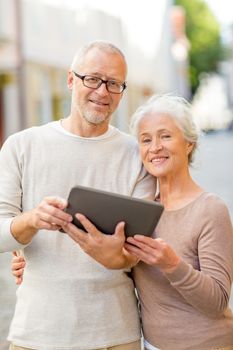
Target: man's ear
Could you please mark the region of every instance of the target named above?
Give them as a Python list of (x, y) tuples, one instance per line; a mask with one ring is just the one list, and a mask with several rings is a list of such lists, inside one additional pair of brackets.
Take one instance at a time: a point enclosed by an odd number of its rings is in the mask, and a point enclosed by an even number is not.
[(73, 86), (73, 81), (74, 79), (72, 71), (69, 71), (67, 77), (67, 85), (69, 90), (72, 90)]

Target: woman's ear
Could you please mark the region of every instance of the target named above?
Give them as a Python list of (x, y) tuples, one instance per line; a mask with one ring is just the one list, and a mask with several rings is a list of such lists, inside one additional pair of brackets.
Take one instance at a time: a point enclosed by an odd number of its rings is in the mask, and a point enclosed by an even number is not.
[(70, 71), (68, 72), (67, 81), (67, 85), (69, 90), (72, 90), (73, 86), (73, 81), (74, 79), (72, 71)]
[(194, 143), (193, 142), (189, 142), (188, 140), (187, 145), (187, 155), (189, 155), (192, 151), (194, 147)]

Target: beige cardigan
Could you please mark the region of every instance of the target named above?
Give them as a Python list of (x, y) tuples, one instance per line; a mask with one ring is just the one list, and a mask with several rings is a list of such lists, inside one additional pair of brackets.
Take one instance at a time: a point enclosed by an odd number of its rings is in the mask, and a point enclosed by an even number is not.
[(211, 193), (203, 193), (196, 200), (179, 210), (164, 212), (156, 230), (155, 236), (163, 239), (173, 247), (182, 260), (176, 271), (170, 274), (164, 275), (157, 268), (141, 263), (134, 269), (134, 276), (140, 299), (144, 336), (149, 343), (163, 350), (202, 350), (233, 345), (233, 316), (228, 304), (233, 274), (233, 239), (232, 226), (227, 208), (221, 200)]

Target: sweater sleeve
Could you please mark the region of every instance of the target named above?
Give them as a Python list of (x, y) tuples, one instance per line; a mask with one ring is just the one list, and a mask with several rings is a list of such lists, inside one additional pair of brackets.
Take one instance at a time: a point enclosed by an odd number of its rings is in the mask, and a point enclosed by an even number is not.
[(199, 270), (196, 270), (182, 259), (177, 269), (172, 273), (166, 275), (171, 284), (184, 298), (187, 302), (200, 311), (211, 317), (217, 317), (223, 313), (227, 306), (229, 301), (233, 272), (233, 236), (231, 220), (227, 209), (220, 199), (215, 198), (216, 204), (213, 199), (203, 216), (204, 218), (202, 229), (198, 241), (198, 246)]
[(10, 229), (11, 223), (13, 218), (21, 213), (22, 209), (21, 199), (22, 197), (21, 174), (21, 167), (18, 156), (17, 151), (15, 136), (10, 136), (3, 146), (0, 153), (0, 252), (3, 252), (17, 250), (23, 248), (25, 246), (16, 241), (12, 235)]

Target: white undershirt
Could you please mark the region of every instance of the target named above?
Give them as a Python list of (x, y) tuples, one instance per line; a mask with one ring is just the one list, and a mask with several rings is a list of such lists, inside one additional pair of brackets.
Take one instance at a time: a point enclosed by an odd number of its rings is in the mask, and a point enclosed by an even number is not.
[(145, 346), (147, 350), (161, 350), (159, 348), (155, 347), (145, 340), (144, 341), (144, 346)]
[[(63, 133), (67, 135), (79, 138), (86, 139), (91, 139), (89, 138), (91, 137), (86, 138), (72, 133), (66, 130), (62, 125), (62, 118), (61, 120), (52, 122), (50, 123), (52, 127), (53, 127)], [(91, 138), (96, 140), (106, 138), (104, 137), (109, 137), (113, 135), (115, 131), (115, 128), (113, 126), (109, 125), (108, 129), (105, 133), (98, 136), (92, 137)]]

